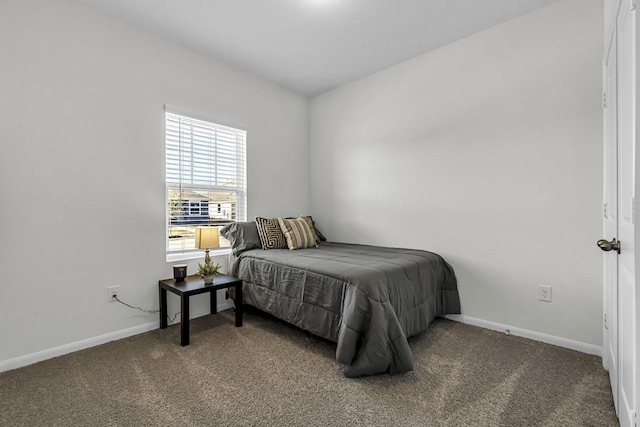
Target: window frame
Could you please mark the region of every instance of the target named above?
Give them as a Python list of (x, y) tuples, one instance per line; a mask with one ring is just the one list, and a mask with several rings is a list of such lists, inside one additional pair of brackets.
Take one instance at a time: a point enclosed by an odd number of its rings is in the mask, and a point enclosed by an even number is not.
[[(186, 228), (216, 224), (220, 228), (229, 223), (247, 221), (247, 157), (246, 153), (247, 131), (241, 127), (224, 124), (189, 112), (165, 105), (165, 253), (167, 262), (201, 258), (204, 254), (202, 249), (186, 247), (170, 249), (170, 237), (172, 227), (184, 226)], [(203, 165), (202, 161), (197, 160), (196, 151), (200, 152), (200, 148), (208, 144), (213, 144), (206, 149), (215, 154), (216, 161), (213, 168), (209, 164), (203, 167), (209, 171), (205, 184), (201, 173), (198, 178), (193, 172), (198, 164)], [(188, 214), (184, 224), (178, 225), (172, 223), (170, 191), (178, 191), (180, 195), (180, 209), (187, 209)], [(187, 198), (182, 198), (182, 191), (201, 193), (209, 193), (207, 207), (201, 199), (197, 207), (199, 214), (197, 218), (189, 219), (194, 201)], [(183, 135), (170, 135), (170, 122), (177, 122), (178, 130), (182, 129), (182, 119), (186, 126), (191, 126), (191, 134), (184, 139), (190, 148), (183, 150)], [(218, 217), (220, 213), (218, 209), (227, 204), (234, 207), (226, 214), (235, 218), (226, 220), (212, 217), (211, 213)], [(209, 129), (214, 130), (210, 140), (195, 137), (195, 130)], [(212, 256), (231, 254), (230, 245), (210, 250)], [(234, 201), (214, 200), (210, 195), (217, 194), (234, 194)], [(190, 159), (186, 161), (190, 173), (184, 173), (182, 159), (183, 154)], [(204, 209), (207, 211), (207, 224), (199, 223), (205, 218), (201, 216)], [(175, 161), (176, 145), (179, 158), (177, 166)], [(231, 134), (235, 136), (230, 142), (226, 136)], [(227, 183), (220, 185), (221, 180), (227, 179)], [(229, 162), (230, 154), (234, 161)], [(233, 144), (233, 149), (228, 148)], [(185, 175), (190, 176), (185, 180)], [(221, 242), (226, 240), (221, 237)], [(189, 220), (195, 221), (189, 224)], [(234, 179), (228, 178), (233, 175)]]

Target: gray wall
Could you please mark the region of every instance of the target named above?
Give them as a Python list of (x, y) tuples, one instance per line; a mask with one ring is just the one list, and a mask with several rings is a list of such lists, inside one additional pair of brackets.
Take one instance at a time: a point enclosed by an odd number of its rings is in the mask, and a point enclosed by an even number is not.
[[(309, 212), (308, 139), (308, 100), (187, 49), (172, 44), (69, 0), (6, 0), (0, 2), (0, 121), (2, 152), (0, 159), (1, 216), (0, 221), (0, 258), (2, 272), (0, 306), (0, 361), (157, 321), (157, 315), (145, 314), (107, 301), (107, 286), (120, 285), (120, 296), (129, 303), (148, 308), (158, 308), (157, 280), (172, 276), (171, 263), (165, 262), (164, 103), (248, 131), (248, 215), (288, 215)], [(193, 311), (206, 311), (207, 296), (195, 297)], [(284, 152), (292, 167), (279, 167)], [(170, 306), (170, 313), (179, 311), (177, 304)], [(193, 260), (189, 271), (195, 272)]]
[[(590, 344), (602, 346), (601, 315), (602, 311), (601, 258), (595, 243), (601, 233), (601, 67), (603, 6), (601, 1), (564, 0), (315, 98), (311, 102), (311, 177), (312, 211), (323, 232), (333, 240), (419, 248), (440, 253), (456, 268), (464, 315)], [(553, 303), (538, 302), (537, 289), (540, 284), (553, 286)]]

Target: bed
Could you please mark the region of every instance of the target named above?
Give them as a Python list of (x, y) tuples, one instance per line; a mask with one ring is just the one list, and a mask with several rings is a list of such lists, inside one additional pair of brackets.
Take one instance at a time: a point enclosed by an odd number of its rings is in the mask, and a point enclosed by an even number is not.
[(336, 360), (344, 365), (343, 372), (348, 377), (386, 373), (403, 373), (413, 369), (413, 359), (407, 338), (425, 331), (432, 320), (439, 315), (461, 313), (455, 275), (450, 265), (438, 254), (420, 250), (381, 247), (322, 241), (315, 247), (295, 250), (281, 249), (263, 250), (255, 240), (251, 223), (235, 223), (221, 233), (232, 241), (233, 252), (229, 272), (243, 280), (243, 302), (314, 334), (337, 343)]

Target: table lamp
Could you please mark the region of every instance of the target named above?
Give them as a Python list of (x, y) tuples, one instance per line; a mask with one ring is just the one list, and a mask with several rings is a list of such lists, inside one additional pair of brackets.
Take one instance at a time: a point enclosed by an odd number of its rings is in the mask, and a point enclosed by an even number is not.
[(196, 229), (196, 241), (195, 241), (197, 249), (205, 249), (205, 263), (210, 263), (209, 249), (215, 248), (219, 247), (219, 231), (217, 227), (200, 227)]

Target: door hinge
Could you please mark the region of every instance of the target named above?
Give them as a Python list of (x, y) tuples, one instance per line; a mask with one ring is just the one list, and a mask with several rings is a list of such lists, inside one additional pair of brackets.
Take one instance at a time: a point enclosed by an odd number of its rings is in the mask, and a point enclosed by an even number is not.
[(607, 108), (607, 98), (606, 93), (603, 93), (602, 98), (602, 108)]
[(633, 197), (631, 198), (630, 217), (630, 222), (633, 226), (635, 223), (635, 197)]
[(604, 218), (608, 218), (608, 207), (607, 203), (603, 203), (603, 214)]
[(604, 315), (604, 328), (607, 329), (608, 329), (607, 316), (606, 312)]

